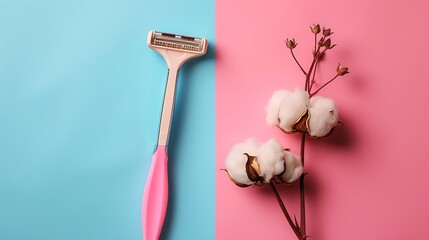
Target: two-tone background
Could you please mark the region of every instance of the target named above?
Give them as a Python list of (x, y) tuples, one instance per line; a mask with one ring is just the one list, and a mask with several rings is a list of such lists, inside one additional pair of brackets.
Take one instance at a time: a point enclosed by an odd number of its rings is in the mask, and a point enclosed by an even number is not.
[[(184, 240), (193, 239), (290, 239), (294, 238), (269, 188), (236, 188), (222, 171), (224, 158), (233, 144), (253, 136), (262, 141), (275, 137), (292, 150), (299, 151), (298, 136), (287, 135), (265, 124), (264, 108), (273, 90), (302, 86), (303, 79), (284, 45), (284, 38), (294, 38), (299, 42), (296, 55), (306, 67), (311, 59), (312, 36), (308, 26), (318, 22), (334, 30), (333, 41), (338, 44), (319, 69), (321, 79), (329, 79), (339, 61), (351, 69), (351, 73), (320, 93), (336, 100), (344, 127), (340, 127), (329, 138), (309, 141), (307, 146), (308, 232), (315, 240), (350, 239), (423, 239), (429, 236), (428, 171), (429, 116), (427, 110), (429, 84), (427, 66), (429, 51), (427, 28), (429, 5), (421, 0), (406, 1), (273, 1), (209, 0), (158, 1), (118, 0), (98, 1), (0, 0), (0, 239), (9, 240), (141, 239), (141, 197), (156, 141), (167, 70), (163, 59), (145, 45), (147, 33), (151, 29), (208, 38), (209, 50), (205, 57), (187, 63), (180, 72), (177, 100), (169, 147), (170, 187), (169, 209), (162, 239)], [(280, 190), (291, 212), (298, 212), (297, 186), (289, 186)]]

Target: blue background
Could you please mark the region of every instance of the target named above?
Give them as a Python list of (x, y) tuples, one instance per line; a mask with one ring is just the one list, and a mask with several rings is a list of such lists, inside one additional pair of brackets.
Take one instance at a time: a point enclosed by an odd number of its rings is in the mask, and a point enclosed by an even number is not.
[(215, 239), (215, 81), (214, 48), (215, 44), (214, 1), (185, 0), (181, 1), (135, 1), (131, 0), (101, 1), (10, 1), (0, 0), (0, 240), (35, 239), (104, 239), (142, 239), (141, 226), (141, 199), (156, 140), (167, 71), (164, 59), (146, 46), (147, 33), (150, 29), (207, 38), (210, 46), (207, 56), (186, 63), (180, 73), (176, 106), (169, 146), (170, 188), (170, 202), (162, 239)]

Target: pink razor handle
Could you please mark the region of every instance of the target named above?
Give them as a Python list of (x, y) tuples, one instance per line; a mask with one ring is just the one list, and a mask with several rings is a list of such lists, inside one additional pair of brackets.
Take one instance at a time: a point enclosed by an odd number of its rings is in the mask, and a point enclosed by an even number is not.
[(155, 240), (159, 239), (166, 213), (168, 200), (168, 159), (165, 146), (158, 146), (158, 147), (153, 156), (152, 163), (146, 183), (142, 206), (142, 220), (144, 232), (144, 240)]

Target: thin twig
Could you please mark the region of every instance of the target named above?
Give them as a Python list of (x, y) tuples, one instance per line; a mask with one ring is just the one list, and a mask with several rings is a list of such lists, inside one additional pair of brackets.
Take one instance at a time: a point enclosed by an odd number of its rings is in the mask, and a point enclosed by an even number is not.
[(273, 182), (270, 182), (270, 184), (275, 195), (277, 201), (283, 213), (292, 229), (297, 237), (301, 240), (303, 239), (300, 232), (299, 226), (296, 226), (293, 222), (278, 192)]
[[(305, 91), (307, 91), (308, 93), (309, 89), (309, 82), (311, 75), (313, 69), (316, 61), (316, 59), (314, 56), (312, 63), (306, 76), (305, 87)], [(315, 53), (317, 54), (320, 48), (319, 48), (317, 52)]]
[[(327, 50), (331, 49), (333, 48), (325, 48), (319, 55), (315, 57), (316, 59), (316, 61), (313, 74), (312, 80), (309, 88), (308, 91), (310, 93), (315, 82), (315, 77), (318, 65), (320, 62), (320, 58), (324, 55)], [(320, 47), (319, 50), (320, 52)]]
[(304, 75), (306, 75), (307, 74), (303, 68), (300, 64), (298, 60), (297, 59), (294, 54), (293, 49), (290, 49), (291, 53), (291, 54), (293, 57), (295, 61), (300, 68)]
[(315, 33), (314, 36), (314, 52), (316, 52), (317, 40), (317, 33)]
[(301, 141), (300, 154), (303, 167), (304, 167), (304, 162), (305, 146), (305, 140), (306, 134), (304, 133), (302, 133)]
[(322, 89), (337, 78), (337, 77), (341, 75), (338, 74), (330, 80), (324, 84), (318, 89), (314, 92), (310, 94), (310, 98), (311, 97), (315, 95)]
[(315, 77), (318, 65), (320, 61), (320, 60), (319, 58), (316, 62), (314, 69), (313, 75), (309, 89), (309, 92), (311, 92), (311, 90), (315, 82)]
[[(311, 74), (315, 65), (316, 60), (320, 50), (321, 46), (317, 46), (317, 50), (314, 52), (313, 56), (313, 60), (309, 69), (306, 75), (305, 86), (305, 91), (309, 92)], [(324, 37), (320, 38), (323, 39), (324, 39)]]

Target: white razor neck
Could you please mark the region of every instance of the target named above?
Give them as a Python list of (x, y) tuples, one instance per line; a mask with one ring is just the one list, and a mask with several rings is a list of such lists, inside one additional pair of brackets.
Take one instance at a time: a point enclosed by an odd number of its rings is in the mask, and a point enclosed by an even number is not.
[(180, 52), (172, 50), (156, 49), (164, 58), (169, 68), (167, 80), (163, 105), (162, 110), (158, 141), (158, 146), (167, 146), (169, 134), (171, 126), (171, 121), (173, 116), (175, 96), (179, 69), (186, 61), (194, 57), (194, 55), (190, 53), (184, 52)]

